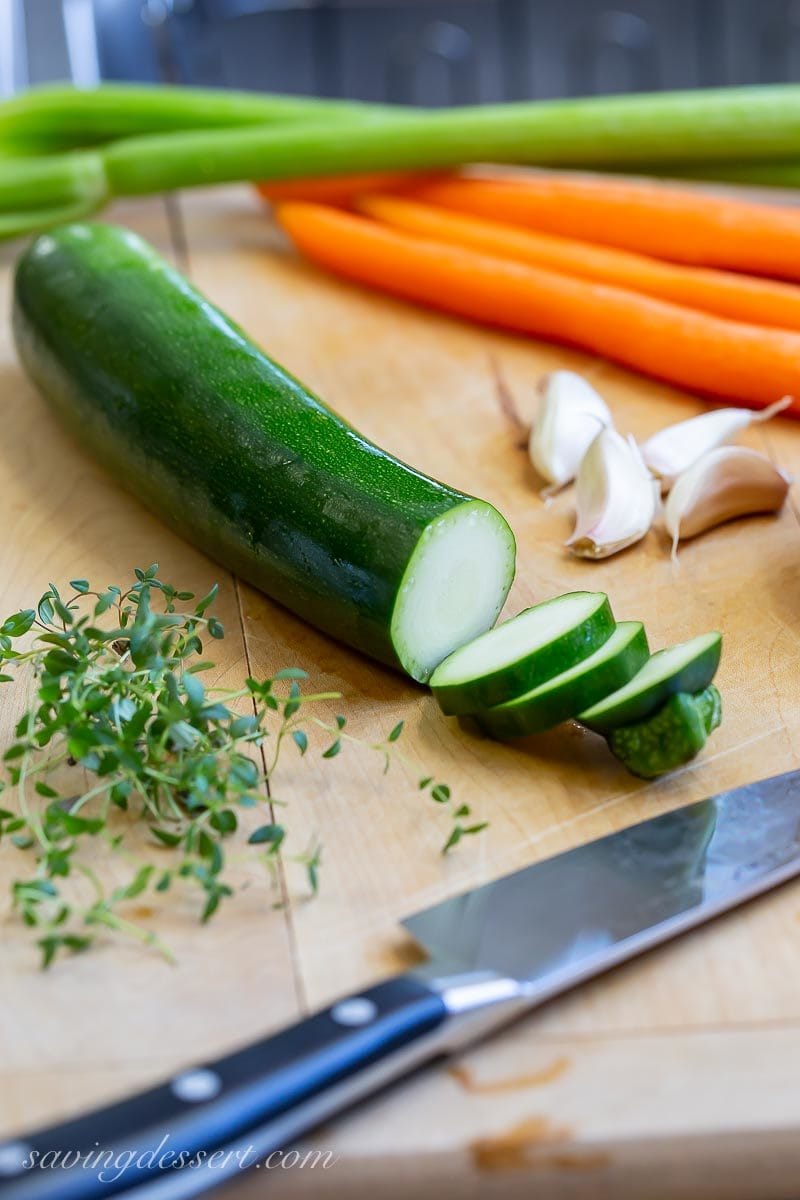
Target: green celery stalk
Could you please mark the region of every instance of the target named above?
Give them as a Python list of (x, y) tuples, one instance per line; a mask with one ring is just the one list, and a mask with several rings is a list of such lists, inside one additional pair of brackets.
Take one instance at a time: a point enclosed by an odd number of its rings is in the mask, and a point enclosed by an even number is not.
[(790, 156), (800, 144), (800, 86), (783, 86), (520, 103), (419, 112), (375, 113), (331, 125), (311, 122), (272, 128), (259, 127), (142, 137), (109, 145), (104, 158), (111, 190), (116, 194), (139, 194), (162, 189), (247, 179), (273, 179), (376, 170), (434, 168), (480, 161), (594, 168), (610, 161), (630, 170), (643, 161), (665, 164), (735, 162)]
[(800, 86), (778, 86), (521, 103), (429, 111), (383, 110), (357, 106), (334, 121), (318, 119), (154, 134), (122, 139), (97, 150), (45, 160), (8, 160), (0, 166), (0, 214), (12, 212), (16, 221), (27, 209), (54, 208), (73, 202), (96, 206), (111, 196), (147, 194), (177, 188), (246, 180), (295, 178), (362, 171), (437, 168), (481, 161), (599, 169), (610, 163), (630, 173), (645, 163), (658, 170), (701, 169), (711, 176), (794, 155), (800, 143)]
[(0, 165), (0, 215), (9, 212), (32, 211), (72, 205), (100, 204), (108, 197), (104, 163), (97, 153), (84, 152), (54, 156), (10, 159)]
[(0, 212), (0, 240), (4, 240), (35, 233), (63, 224), (83, 219), (91, 215), (99, 206), (97, 202), (88, 199), (50, 208), (31, 209), (23, 212)]
[(706, 166), (692, 164), (671, 167), (667, 170), (651, 164), (636, 169), (642, 174), (691, 181), (711, 181), (747, 185), (755, 187), (800, 188), (800, 159), (767, 162), (710, 164)]
[(122, 84), (104, 84), (88, 90), (59, 84), (33, 88), (0, 104), (0, 149), (20, 147), (38, 153), (99, 145), (123, 137), (191, 129), (222, 128), (243, 125), (262, 125), (277, 122), (355, 116), (368, 107), (355, 102), (230, 90)]

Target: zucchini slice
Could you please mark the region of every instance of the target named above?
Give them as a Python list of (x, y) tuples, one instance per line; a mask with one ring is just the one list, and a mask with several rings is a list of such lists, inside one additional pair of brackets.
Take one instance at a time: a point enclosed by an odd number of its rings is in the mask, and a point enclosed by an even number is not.
[(515, 698), (568, 669), (595, 652), (614, 633), (615, 625), (607, 595), (595, 592), (574, 592), (546, 601), (524, 611), (456, 650), (437, 667), (430, 679), (430, 685), (442, 710), (449, 715), (472, 714)]
[(708, 737), (720, 724), (722, 714), (721, 699), (717, 688), (712, 685), (693, 695), (681, 692), (673, 695), (652, 715), (640, 722), (615, 729), (608, 736), (608, 745), (612, 752), (632, 774), (648, 779), (658, 777), (687, 763), (701, 751)]
[(81, 441), (123, 483), (179, 533), (302, 618), (344, 642), (423, 681), (450, 652), (494, 625), (514, 576), (515, 544), (509, 525), (494, 507), (423, 475), (368, 441), (254, 344), (137, 236), (121, 228), (99, 224), (64, 226), (38, 238), (20, 259), (15, 276), (14, 327), (20, 360), (40, 390)]
[(476, 714), (475, 719), (484, 731), (496, 740), (508, 740), (544, 731), (573, 717), (586, 706), (618, 689), (635, 675), (648, 659), (649, 653), (647, 640), (643, 624), (639, 622), (621, 622), (608, 640), (594, 653), (571, 668), (522, 696)]
[(722, 639), (720, 633), (712, 632), (654, 654), (634, 678), (620, 689), (581, 713), (578, 718), (581, 723), (595, 731), (605, 733), (622, 726), (641, 721), (661, 707), (670, 696), (678, 692), (698, 693), (710, 684), (719, 665)]

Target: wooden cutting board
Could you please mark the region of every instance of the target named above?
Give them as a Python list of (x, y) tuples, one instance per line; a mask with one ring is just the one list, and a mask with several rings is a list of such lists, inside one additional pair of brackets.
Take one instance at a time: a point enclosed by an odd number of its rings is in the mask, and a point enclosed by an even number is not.
[[(0, 940), (0, 1135), (74, 1113), (262, 1035), (341, 993), (402, 969), (415, 955), (396, 920), (408, 912), (547, 855), (721, 789), (800, 765), (800, 528), (793, 504), (777, 519), (753, 519), (717, 531), (683, 549), (676, 568), (657, 533), (623, 556), (598, 564), (572, 561), (561, 547), (572, 521), (569, 493), (544, 507), (522, 444), (539, 374), (558, 365), (580, 370), (604, 392), (620, 427), (640, 437), (701, 409), (695, 400), (577, 353), (485, 331), (335, 282), (294, 259), (249, 191), (235, 190), (120, 207), (112, 214), (150, 239), (260, 343), (372, 438), (417, 467), (494, 502), (511, 520), (520, 547), (509, 612), (568, 588), (606, 589), (618, 618), (643, 618), (655, 647), (716, 627), (726, 635), (720, 676), (726, 719), (699, 761), (658, 784), (627, 776), (595, 738), (568, 727), (518, 747), (500, 747), (470, 737), (440, 715), (429, 694), (309, 629), (172, 535), (64, 436), (15, 363), (7, 319), (14, 247), (2, 250), (0, 345), (0, 593), (3, 615), (37, 598), (50, 579), (123, 580), (132, 567), (159, 560), (164, 577), (201, 592), (217, 579), (227, 636), (217, 656), (221, 681), (300, 664), (324, 690), (340, 690), (357, 731), (377, 738), (403, 717), (409, 766), (384, 775), (368, 754), (350, 749), (332, 763), (290, 756), (274, 784), (297, 852), (317, 836), (323, 843), (322, 893), (308, 901), (301, 868), (287, 861), (281, 876), (283, 908), (260, 873), (237, 867), (246, 889), (205, 929), (188, 897), (134, 907), (133, 916), (158, 929), (179, 958), (175, 968), (135, 947), (108, 944), (41, 974), (27, 932), (6, 912)], [(562, 999), (450, 1064), (431, 1069), (311, 1136), (307, 1145), (339, 1155), (335, 1167), (271, 1171), (272, 1198), (457, 1194), (466, 1197), (783, 1199), (797, 1192), (800, 1169), (800, 885), (789, 886)], [(435, 773), (492, 826), (442, 860), (445, 816), (415, 789), (422, 773)], [(746, 438), (790, 472), (800, 473), (800, 426), (778, 421)], [(2, 889), (20, 868), (18, 850), (1, 848)], [(255, 1199), (268, 1180), (253, 1172), (234, 1194)], [(4, 739), (19, 713), (13, 692), (0, 714)]]

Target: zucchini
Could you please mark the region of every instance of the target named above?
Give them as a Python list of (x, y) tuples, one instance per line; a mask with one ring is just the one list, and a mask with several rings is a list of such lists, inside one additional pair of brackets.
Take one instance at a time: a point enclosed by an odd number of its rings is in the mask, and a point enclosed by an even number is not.
[(719, 664), (721, 652), (721, 634), (712, 632), (656, 653), (647, 662), (639, 673), (623, 687), (580, 714), (578, 718), (583, 725), (602, 733), (643, 720), (661, 707), (670, 696), (678, 692), (696, 693), (703, 690), (711, 683)]
[(672, 695), (657, 712), (640, 722), (613, 730), (607, 740), (611, 751), (631, 773), (643, 778), (655, 778), (683, 765), (695, 757), (702, 749), (708, 737), (721, 723), (721, 699), (717, 688), (711, 685), (694, 695), (681, 692)]
[(573, 717), (588, 705), (616, 690), (633, 677), (647, 661), (649, 653), (644, 626), (639, 622), (624, 622), (619, 624), (610, 638), (594, 653), (566, 671), (522, 696), (476, 714), (475, 719), (484, 732), (498, 740), (507, 740), (545, 731)]
[(522, 612), (455, 651), (436, 668), (430, 679), (430, 685), (441, 708), (448, 715), (472, 714), (514, 698), (568, 669), (597, 650), (613, 633), (615, 624), (607, 596), (601, 592), (573, 592), (541, 603)]
[(75, 224), (39, 237), (21, 258), (16, 271), (13, 320), (18, 353), (31, 378), (85, 446), (167, 523), (217, 560), (320, 629), (421, 681), (454, 649), (494, 625), (514, 575), (515, 543), (509, 526), (493, 506), (426, 477), (369, 442), (262, 351), (136, 235), (114, 226)]

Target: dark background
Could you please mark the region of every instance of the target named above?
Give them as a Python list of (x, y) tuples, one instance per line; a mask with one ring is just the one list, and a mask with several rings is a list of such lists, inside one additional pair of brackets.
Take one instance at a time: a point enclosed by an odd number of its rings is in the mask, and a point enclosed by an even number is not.
[(6, 93), (30, 83), (67, 77), (88, 85), (99, 78), (176, 81), (433, 105), (510, 99), (793, 80), (800, 79), (800, 0), (563, 0), (207, 0), (0, 0), (0, 86)]

